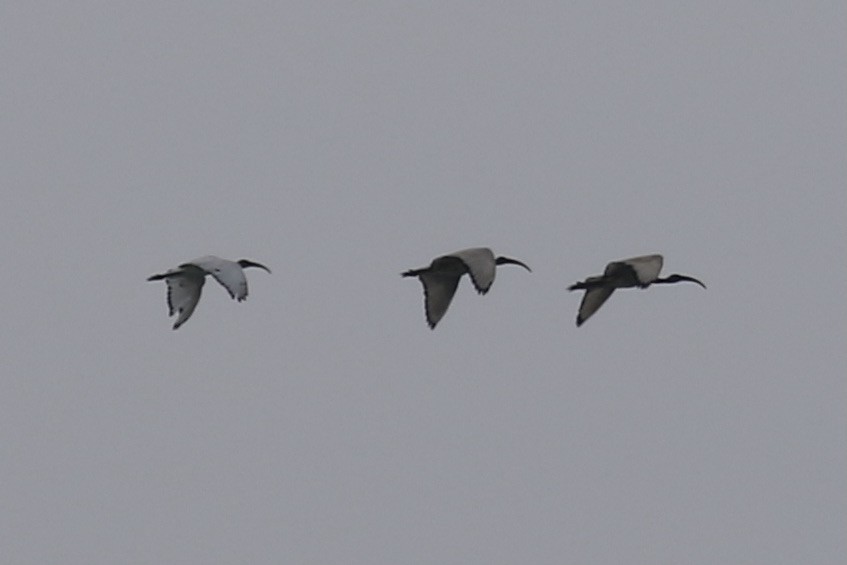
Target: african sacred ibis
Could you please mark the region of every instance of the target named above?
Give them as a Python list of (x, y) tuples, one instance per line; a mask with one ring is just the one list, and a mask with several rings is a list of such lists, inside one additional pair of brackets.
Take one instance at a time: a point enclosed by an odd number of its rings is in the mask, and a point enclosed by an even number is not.
[(178, 315), (173, 329), (177, 329), (190, 318), (200, 298), (206, 275), (211, 275), (225, 288), (233, 299), (243, 301), (248, 295), (247, 281), (243, 269), (250, 267), (260, 268), (270, 273), (269, 269), (263, 265), (249, 260), (230, 261), (214, 256), (205, 256), (180, 265), (162, 274), (152, 275), (146, 280), (151, 281), (165, 280), (167, 287), (167, 301), (169, 309), (169, 316)]
[(666, 284), (686, 281), (698, 284), (705, 289), (705, 285), (700, 281), (692, 277), (676, 274), (671, 275), (665, 278), (659, 278), (659, 274), (663, 264), (663, 257), (659, 254), (649, 255), (611, 262), (606, 267), (603, 275), (590, 277), (583, 281), (571, 285), (567, 290), (585, 290), (576, 321), (577, 326), (581, 325), (596, 312), (611, 295), (615, 289), (620, 288), (638, 287), (643, 289), (653, 284)]
[(444, 315), (454, 295), (462, 275), (468, 273), (475, 288), (479, 294), (486, 294), (494, 281), (496, 265), (509, 264), (519, 265), (532, 272), (527, 265), (517, 260), (504, 257), (495, 257), (489, 248), (480, 247), (465, 249), (433, 259), (429, 267), (409, 270), (401, 274), (405, 277), (418, 276), (423, 285), (425, 296), (425, 313), (428, 324), (432, 330)]

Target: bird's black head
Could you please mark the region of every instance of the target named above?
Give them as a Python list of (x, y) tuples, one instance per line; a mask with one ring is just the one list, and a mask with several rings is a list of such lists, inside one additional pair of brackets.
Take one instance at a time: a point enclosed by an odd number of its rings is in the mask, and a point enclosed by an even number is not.
[(496, 257), (495, 262), (497, 265), (506, 264), (513, 264), (521, 266), (527, 270), (527, 271), (531, 272), (531, 269), (527, 265), (520, 261), (506, 257)]
[(705, 289), (706, 287), (701, 281), (695, 278), (683, 275), (677, 274), (673, 274), (665, 278), (661, 282), (668, 283), (687, 282), (691, 282), (695, 283), (699, 285)]
[(270, 269), (263, 265), (259, 263), (244, 259), (242, 259), (237, 262), (242, 268), (253, 267), (262, 269), (269, 273), (271, 273)]

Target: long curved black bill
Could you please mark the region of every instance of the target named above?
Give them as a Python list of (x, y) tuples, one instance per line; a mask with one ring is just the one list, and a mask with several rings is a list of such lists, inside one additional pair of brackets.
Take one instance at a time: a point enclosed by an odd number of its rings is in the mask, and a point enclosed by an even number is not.
[(533, 271), (524, 263), (520, 261), (506, 257), (502, 257), (497, 257), (495, 261), (497, 265), (504, 264), (513, 264), (521, 266), (529, 272)]

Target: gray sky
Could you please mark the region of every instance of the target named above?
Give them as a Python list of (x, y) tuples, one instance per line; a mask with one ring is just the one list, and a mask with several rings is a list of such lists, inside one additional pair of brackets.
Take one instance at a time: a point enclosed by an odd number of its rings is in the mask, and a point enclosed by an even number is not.
[[(286, 563), (307, 564), (841, 564), (847, 551), (846, 235), (847, 183), (847, 9), (843, 2), (603, 3), (494, 3), (136, 2), (6, 3), (0, 11), (0, 187), (0, 250), (5, 263), (0, 346), (0, 562), (12, 564)], [(436, 332), (426, 328), (420, 283), (397, 275), (447, 252), (479, 244), (527, 262), (535, 272), (503, 267), (489, 295), (480, 299), (465, 280)], [(212, 281), (191, 321), (171, 332), (161, 283), (145, 283), (146, 276), (204, 254), (259, 260), (275, 272), (248, 271), (252, 297), (239, 305)], [(608, 260), (655, 252), (665, 254), (665, 273), (692, 274), (707, 283), (618, 292), (582, 329), (573, 325), (579, 298), (565, 286), (602, 270)]]

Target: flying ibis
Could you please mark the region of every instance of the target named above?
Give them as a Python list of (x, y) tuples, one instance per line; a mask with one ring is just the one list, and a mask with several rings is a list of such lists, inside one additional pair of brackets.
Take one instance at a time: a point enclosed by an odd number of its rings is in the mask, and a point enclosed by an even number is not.
[(167, 301), (169, 309), (169, 316), (178, 315), (173, 327), (175, 331), (190, 318), (200, 298), (206, 275), (211, 275), (226, 289), (232, 298), (240, 302), (246, 299), (248, 290), (244, 269), (250, 267), (260, 268), (270, 273), (269, 269), (263, 265), (249, 260), (230, 261), (214, 256), (205, 256), (180, 265), (164, 273), (150, 276), (147, 281), (165, 280), (167, 287)]
[(435, 258), (428, 267), (409, 270), (401, 274), (405, 277), (419, 277), (424, 289), (426, 318), (430, 328), (434, 329), (447, 310), (454, 295), (461, 276), (467, 273), (478, 293), (483, 295), (487, 293), (495, 279), (496, 265), (509, 264), (519, 265), (531, 272), (530, 268), (520, 261), (505, 257), (495, 257), (489, 248), (480, 247), (466, 249)]
[(603, 275), (588, 277), (585, 281), (576, 283), (570, 286), (567, 290), (586, 290), (585, 294), (582, 299), (576, 321), (576, 325), (580, 326), (598, 310), (617, 288), (624, 288), (637, 287), (644, 289), (653, 284), (668, 284), (686, 281), (698, 284), (705, 289), (705, 285), (700, 281), (692, 277), (678, 274), (673, 274), (665, 278), (659, 278), (659, 274), (663, 264), (663, 257), (659, 253), (611, 262), (606, 267)]

